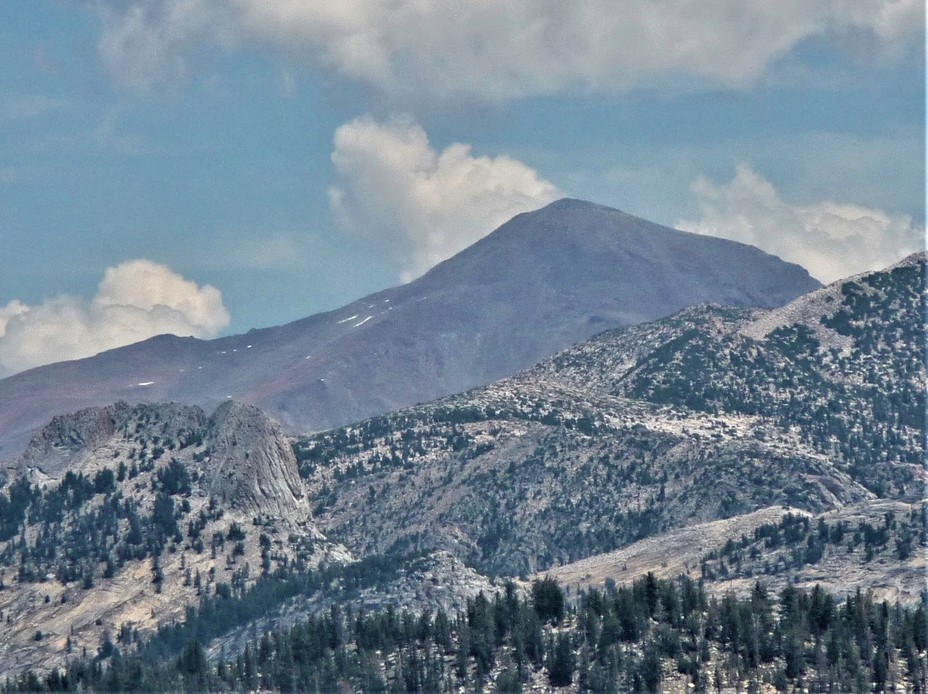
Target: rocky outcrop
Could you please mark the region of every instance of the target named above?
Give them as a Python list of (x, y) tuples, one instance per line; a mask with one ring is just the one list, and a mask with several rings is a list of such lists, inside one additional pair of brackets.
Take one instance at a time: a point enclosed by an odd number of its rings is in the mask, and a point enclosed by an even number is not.
[(110, 438), (116, 431), (116, 406), (87, 408), (72, 414), (57, 416), (31, 440), (19, 463), (22, 469), (39, 469), (46, 474), (55, 476), (59, 473), (63, 473), (82, 453)]
[[(105, 632), (114, 634), (127, 623), (144, 634), (184, 616), (186, 608), (219, 591), (218, 585), (245, 587), (259, 576), (296, 564), (307, 567), (345, 563), (354, 560), (344, 548), (329, 542), (315, 529), (292, 449), (278, 427), (256, 408), (228, 401), (210, 417), (198, 407), (173, 404), (131, 405), (120, 403), (56, 418), (34, 438), (6, 476), (8, 481), (25, 476), (32, 486), (27, 498), (0, 480), (0, 617), (8, 627), (0, 643), (0, 673), (64, 665), (69, 652), (94, 651)], [(16, 495), (18, 507), (7, 501)]]
[(33, 437), (25, 451), (14, 463), (14, 468), (23, 471), (38, 471), (51, 478), (57, 478), (78, 467), (99, 448), (116, 438), (127, 439), (136, 435), (157, 438), (166, 442), (185, 442), (200, 434), (206, 422), (206, 416), (199, 407), (172, 403), (130, 406), (123, 401), (108, 406), (86, 408), (73, 413), (54, 417), (51, 422)]
[[(201, 479), (200, 490), (231, 511), (289, 525), (301, 524), (310, 519), (309, 508), (292, 449), (278, 425), (253, 406), (230, 401), (221, 405), (210, 418), (198, 407), (172, 403), (130, 406), (123, 402), (104, 407), (90, 408), (57, 417), (33, 438), (24, 454), (14, 463), (13, 477), (23, 471), (41, 479), (58, 479), (69, 470), (76, 472), (91, 470), (109, 461), (121, 447), (162, 447), (164, 458), (176, 457)], [(193, 442), (205, 448), (200, 456), (180, 455)]]
[(239, 512), (291, 525), (306, 522), (310, 517), (309, 508), (292, 449), (279, 427), (256, 407), (232, 401), (228, 401), (219, 407), (209, 420), (206, 432), (206, 441), (211, 454), (204, 462), (203, 472), (206, 489), (211, 496)]

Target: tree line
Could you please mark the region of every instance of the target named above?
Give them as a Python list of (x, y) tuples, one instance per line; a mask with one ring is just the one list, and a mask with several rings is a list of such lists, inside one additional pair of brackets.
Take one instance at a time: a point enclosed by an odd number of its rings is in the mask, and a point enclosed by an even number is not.
[[(242, 613), (244, 601), (256, 599), (253, 593), (209, 599), (169, 633), (165, 630), (136, 650), (109, 642), (96, 656), (74, 658), (66, 667), (43, 674), (29, 671), (6, 679), (2, 692), (115, 691), (432, 692), (468, 691), (521, 692), (530, 682), (556, 688), (574, 684), (583, 692), (658, 692), (671, 677), (690, 684), (693, 692), (716, 692), (733, 684), (756, 692), (766, 683), (781, 691), (840, 692), (893, 692), (898, 684), (917, 694), (927, 692), (928, 617), (924, 603), (910, 608), (878, 601), (860, 592), (842, 599), (817, 587), (807, 592), (790, 586), (774, 597), (758, 582), (749, 596), (709, 597), (701, 583), (684, 577), (669, 582), (650, 574), (628, 586), (580, 591), (570, 596), (552, 579), (537, 580), (524, 592), (508, 581), (495, 595), (478, 594), (460, 613), (399, 611), (390, 606), (369, 612), (336, 603), (291, 625), (252, 635), (237, 652), (206, 652), (211, 640), (233, 622), (225, 612)], [(279, 576), (260, 580), (266, 593)], [(392, 573), (394, 567), (368, 567), (367, 571)]]

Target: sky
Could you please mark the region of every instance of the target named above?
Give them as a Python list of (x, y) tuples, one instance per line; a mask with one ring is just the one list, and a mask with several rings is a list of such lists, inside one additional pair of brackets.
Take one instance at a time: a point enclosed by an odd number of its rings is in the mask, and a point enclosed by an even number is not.
[(343, 0), (336, 2), (301, 0), (8, 0), (0, 4), (0, 377), (47, 362), (81, 357), (164, 332), (207, 338), (292, 321), (416, 277), (516, 215), (564, 196), (586, 199), (680, 229), (745, 241), (804, 267), (823, 283), (895, 262), (925, 244), (925, 16), (921, 0), (670, 0), (660, 3), (637, 0)]

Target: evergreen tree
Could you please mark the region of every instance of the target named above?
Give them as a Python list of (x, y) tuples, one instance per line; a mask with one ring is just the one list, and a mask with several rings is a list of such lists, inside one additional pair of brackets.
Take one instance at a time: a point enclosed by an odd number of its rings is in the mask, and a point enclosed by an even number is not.
[(573, 679), (573, 675), (576, 665), (576, 661), (569, 633), (561, 632), (557, 636), (552, 645), (551, 651), (548, 657), (548, 675), (550, 684), (555, 687), (562, 687), (570, 685)]

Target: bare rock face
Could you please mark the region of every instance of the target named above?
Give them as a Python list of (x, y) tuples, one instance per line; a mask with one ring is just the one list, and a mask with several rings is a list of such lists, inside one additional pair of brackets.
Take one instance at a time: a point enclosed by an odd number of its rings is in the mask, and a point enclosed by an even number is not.
[(130, 424), (147, 427), (166, 440), (185, 441), (203, 428), (207, 417), (199, 407), (174, 403), (131, 406), (122, 401), (108, 406), (86, 408), (73, 413), (57, 416), (33, 437), (25, 451), (13, 464), (20, 470), (35, 470), (51, 478), (58, 478), (70, 469), (75, 471), (102, 446), (116, 438), (128, 438)]
[(57, 416), (31, 440), (20, 461), (22, 468), (40, 468), (45, 474), (54, 475), (65, 470), (89, 448), (93, 448), (113, 436), (116, 430), (115, 406), (87, 408), (72, 414)]
[[(228, 401), (219, 407), (209, 419), (200, 407), (172, 403), (152, 405), (128, 405), (123, 402), (104, 407), (87, 408), (71, 414), (57, 417), (33, 438), (23, 455), (15, 460), (11, 477), (27, 472), (40, 481), (59, 479), (69, 470), (78, 472), (88, 467), (94, 469), (108, 460), (119, 445), (132, 445), (137, 441), (154, 438), (167, 448), (165, 458), (178, 456), (191, 471), (199, 473), (201, 492), (216, 499), (226, 510), (290, 526), (301, 525), (312, 519), (292, 449), (277, 425), (254, 406)], [(205, 448), (203, 454), (193, 457), (179, 454), (193, 440)]]
[(261, 518), (293, 525), (309, 521), (310, 511), (292, 448), (281, 432), (279, 425), (268, 418), (255, 406), (229, 401), (218, 407), (207, 424), (206, 437), (211, 453), (205, 462), (203, 472), (209, 494), (235, 510)]
[[(0, 499), (11, 499), (12, 486), (24, 478), (30, 484), (27, 506), (20, 512), (0, 500), (0, 617), (8, 628), (0, 640), (0, 673), (65, 665), (70, 644), (79, 652), (96, 648), (105, 632), (115, 634), (124, 624), (148, 633), (182, 616), (205, 595), (215, 595), (219, 584), (245, 587), (258, 576), (253, 566), (269, 573), (297, 562), (309, 566), (353, 561), (345, 548), (327, 541), (314, 526), (292, 449), (275, 424), (254, 407), (227, 401), (209, 417), (200, 407), (174, 404), (128, 405), (122, 402), (58, 417), (37, 434), (9, 470), (0, 471)], [(39, 544), (56, 548), (53, 556), (34, 550)], [(105, 535), (96, 531), (104, 525), (115, 529)], [(45, 503), (66, 496), (67, 504)], [(44, 635), (40, 642), (33, 638), (38, 630)]]

